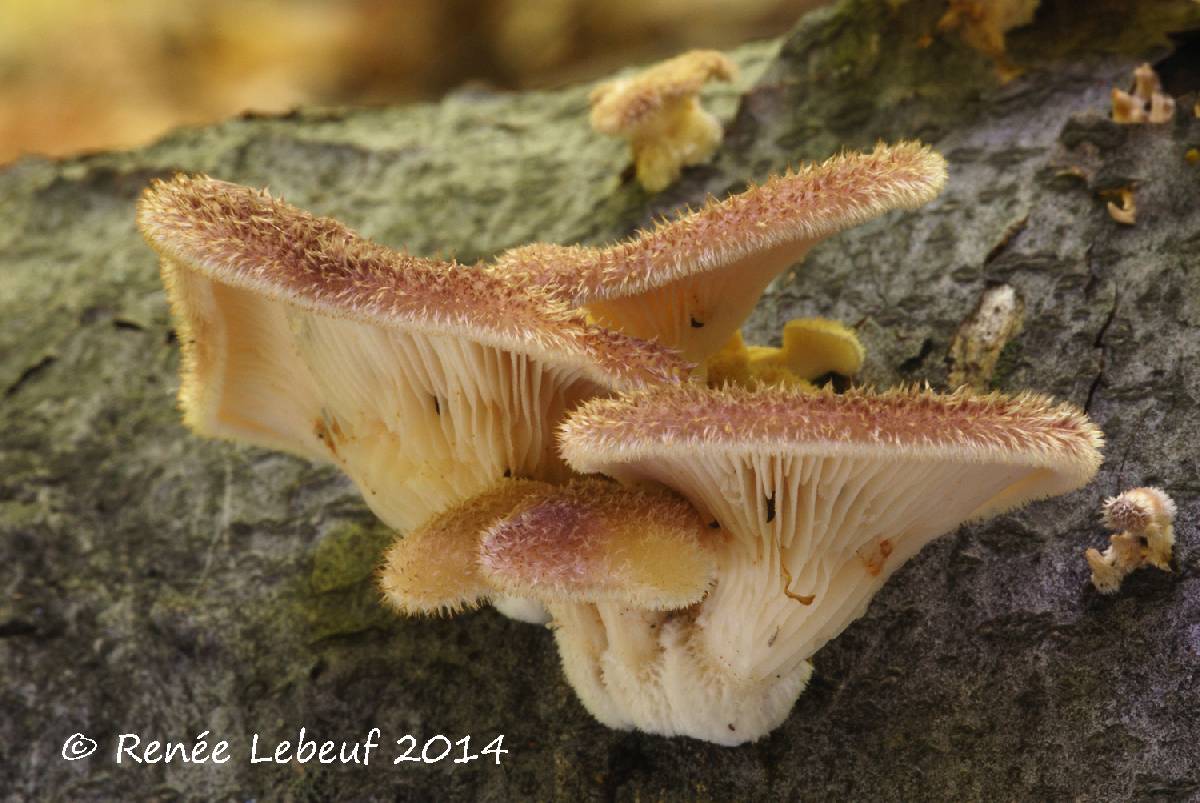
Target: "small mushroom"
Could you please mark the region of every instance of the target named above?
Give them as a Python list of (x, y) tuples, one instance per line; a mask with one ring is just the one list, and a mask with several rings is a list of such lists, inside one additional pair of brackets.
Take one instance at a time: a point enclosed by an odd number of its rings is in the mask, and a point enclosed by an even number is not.
[(180, 400), (186, 422), (198, 433), (244, 441), (337, 463), (358, 485), (370, 507), (390, 526), (406, 532), (452, 503), (477, 493), (505, 475), (555, 481), (569, 475), (554, 451), (553, 430), (567, 410), (588, 397), (648, 383), (676, 381), (687, 368), (668, 350), (595, 327), (535, 287), (524, 288), (477, 269), (400, 254), (365, 240), (335, 220), (313, 216), (261, 192), (215, 180), (182, 176), (153, 186), (140, 202), (137, 222), (161, 257), (164, 281), (180, 329), (184, 363)]
[(1133, 187), (1123, 187), (1118, 189), (1101, 193), (1101, 197), (1114, 197), (1120, 201), (1119, 205), (1112, 200), (1108, 200), (1106, 204), (1106, 210), (1113, 220), (1124, 225), (1136, 225), (1137, 209)]
[(781, 347), (749, 346), (748, 353), (750, 372), (768, 382), (774, 381), (775, 376), (811, 381), (830, 373), (848, 377), (856, 374), (862, 367), (866, 352), (852, 329), (836, 321), (820, 318), (791, 319), (783, 328)]
[(1112, 105), (1112, 118), (1116, 123), (1135, 124), (1144, 123), (1157, 124), (1170, 122), (1174, 117), (1176, 103), (1174, 99), (1162, 92), (1161, 80), (1149, 63), (1143, 63), (1134, 72), (1134, 90), (1132, 94), (1115, 87), (1111, 91)]
[(764, 184), (661, 225), (630, 240), (605, 248), (540, 244), (516, 248), (502, 254), (489, 269), (521, 283), (545, 287), (569, 303), (583, 308), (600, 324), (680, 350), (686, 359), (700, 364), (723, 347), (747, 317), (769, 282), (825, 237), (898, 208), (914, 208), (936, 197), (946, 178), (943, 157), (916, 143), (878, 147), (871, 153), (847, 153), (772, 179)]
[(1118, 590), (1126, 576), (1147, 563), (1169, 573), (1175, 537), (1174, 528), (1176, 505), (1172, 498), (1158, 487), (1138, 487), (1106, 500), (1101, 514), (1106, 527), (1118, 533), (1110, 537), (1110, 546), (1102, 553), (1092, 547), (1085, 551), (1085, 557), (1092, 571), (1092, 583), (1101, 593), (1110, 594)]
[(480, 547), (481, 574), (504, 592), (549, 603), (561, 601), (612, 602), (653, 611), (683, 607), (698, 601), (708, 588), (714, 563), (707, 545), (706, 523), (689, 503), (672, 492), (656, 486), (627, 488), (599, 478), (582, 478), (526, 500), (488, 530)]
[(702, 87), (711, 80), (731, 81), (737, 73), (736, 65), (719, 51), (694, 50), (659, 63), (633, 76), (600, 84), (590, 93), (591, 125), (598, 133), (624, 137), (630, 141), (639, 182), (648, 192), (658, 192), (679, 178), (682, 167), (708, 161), (721, 141), (722, 129), (720, 122), (700, 105), (698, 95)]
[[(676, 491), (721, 527), (713, 541), (717, 565), (715, 585), (700, 604), (675, 614), (627, 616), (617, 623), (578, 603), (550, 604), (567, 676), (584, 688), (580, 698), (603, 721), (663, 734), (683, 734), (728, 745), (758, 738), (782, 722), (811, 674), (810, 656), (859, 616), (888, 577), (927, 542), (967, 521), (988, 517), (1032, 500), (1070, 491), (1086, 483), (1099, 467), (1102, 436), (1078, 409), (1030, 393), (1013, 397), (907, 390), (887, 392), (809, 393), (781, 387), (712, 389), (688, 385), (642, 391), (587, 403), (568, 417), (561, 433), (561, 452), (574, 469), (605, 474), (627, 483), (658, 483)], [(634, 653), (603, 648), (614, 640), (653, 644)], [(613, 632), (619, 627), (641, 627), (640, 634)]]
[(1020, 74), (1021, 70), (1010, 62), (1006, 49), (1006, 33), (1012, 29), (1026, 25), (1032, 22), (1040, 0), (949, 0), (947, 10), (937, 24), (939, 32), (958, 30), (961, 38), (969, 46), (994, 59), (997, 75), (1005, 83)]
[(407, 614), (453, 613), (491, 601), (495, 595), (496, 587), (480, 574), (478, 564), (481, 535), (527, 499), (544, 497), (555, 486), (531, 480), (502, 479), (489, 489), (468, 498), (435, 515), (397, 541), (389, 550), (379, 574), (379, 584), (385, 600), (400, 612)]
[(698, 602), (710, 588), (714, 569), (713, 532), (693, 507), (677, 495), (659, 486), (623, 487), (609, 481), (589, 477), (531, 502), (494, 526), (483, 538), (480, 559), (484, 575), (501, 590), (546, 604), (563, 656), (575, 656), (563, 663), (567, 678), (586, 707), (601, 721), (615, 728), (638, 725), (614, 702), (607, 685), (628, 680), (628, 666), (653, 668), (660, 653), (658, 627), (673, 614), (668, 612)]

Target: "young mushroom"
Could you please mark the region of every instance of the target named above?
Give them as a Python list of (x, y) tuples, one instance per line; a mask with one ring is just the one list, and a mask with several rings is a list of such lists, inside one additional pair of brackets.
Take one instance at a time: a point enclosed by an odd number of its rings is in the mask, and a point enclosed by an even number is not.
[(1174, 500), (1161, 489), (1154, 487), (1137, 487), (1105, 501), (1102, 514), (1105, 525), (1117, 534), (1110, 537), (1110, 546), (1102, 553), (1092, 547), (1085, 551), (1085, 557), (1092, 571), (1092, 583), (1101, 593), (1110, 594), (1118, 590), (1126, 575), (1147, 564), (1169, 572), (1175, 538), (1174, 527), (1176, 508)]
[(489, 601), (504, 606), (520, 600), (541, 601), (565, 597), (590, 602), (616, 601), (654, 609), (680, 607), (697, 601), (709, 587), (714, 559), (704, 539), (705, 525), (694, 508), (677, 495), (662, 488), (627, 489), (607, 479), (579, 477), (564, 485), (508, 479), (435, 515), (392, 547), (380, 572), (380, 584), (386, 601), (405, 614), (451, 613)]
[(661, 225), (628, 241), (604, 248), (539, 244), (515, 248), (499, 256), (490, 270), (524, 284), (543, 286), (572, 305), (582, 306), (597, 323), (680, 350), (686, 359), (700, 364), (723, 347), (752, 310), (768, 283), (824, 238), (897, 208), (916, 208), (938, 195), (947, 175), (943, 158), (923, 145), (906, 143), (895, 146), (878, 145), (872, 153), (847, 153), (772, 179), (763, 184)]
[(699, 604), (662, 614), (634, 602), (606, 608), (566, 595), (548, 595), (565, 671), (587, 707), (606, 724), (733, 745), (757, 738), (779, 725), (811, 675), (810, 656), (860, 615), (887, 578), (929, 541), (964, 522), (988, 517), (1035, 499), (1068, 492), (1086, 483), (1098, 469), (1102, 436), (1077, 408), (1028, 393), (1013, 397), (920, 391), (814, 393), (781, 387), (711, 389), (688, 385), (650, 389), (587, 403), (567, 418), (560, 437), (564, 458), (578, 471), (603, 473), (625, 483), (665, 485), (687, 498), (710, 524), (709, 537), (716, 556), (715, 584)]
[(554, 430), (566, 412), (586, 398), (649, 383), (676, 382), (689, 368), (669, 350), (594, 326), (537, 287), (523, 287), (479, 269), (400, 254), (366, 240), (336, 221), (311, 215), (259, 191), (210, 179), (181, 176), (148, 189), (138, 208), (138, 226), (158, 253), (184, 356), (180, 400), (186, 423), (199, 434), (238, 440), (336, 463), (356, 482), (369, 506), (390, 526), (404, 533), (423, 523), (433, 514), (508, 477), (560, 482), (570, 474), (555, 452)]
[(632, 488), (591, 476), (527, 497), (487, 529), (478, 550), (482, 575), (503, 592), (546, 601), (566, 599), (593, 603), (613, 602), (651, 610), (679, 608), (697, 602), (708, 589), (713, 569), (713, 557), (706, 541), (706, 524), (689, 502), (664, 488), (652, 486)]
[(1112, 108), (1112, 118), (1115, 122), (1127, 124), (1137, 124), (1142, 123), (1159, 124), (1171, 121), (1174, 117), (1176, 104), (1174, 99), (1162, 92), (1162, 86), (1159, 76), (1150, 64), (1144, 63), (1134, 71), (1134, 90), (1132, 94), (1115, 87), (1111, 90)]
[[(527, 500), (541, 498), (556, 487), (547, 483), (530, 480), (502, 479), (487, 490), (466, 498), (433, 516), (399, 540), (389, 549), (379, 573), (379, 585), (386, 602), (400, 612), (409, 615), (432, 614), (449, 614), (497, 600), (497, 588), (479, 572), (480, 535)], [(513, 616), (523, 620), (531, 617)]]
[(1005, 83), (1020, 74), (1021, 70), (1011, 63), (1006, 50), (1006, 35), (1008, 31), (1031, 23), (1041, 0), (949, 0), (947, 10), (936, 25), (939, 32), (958, 30), (961, 38), (967, 45), (993, 59), (998, 77)]
[(1107, 200), (1106, 209), (1110, 217), (1115, 221), (1124, 225), (1135, 225), (1137, 217), (1137, 207), (1133, 187), (1123, 187), (1118, 189), (1102, 193), (1102, 197), (1112, 197), (1119, 200), (1119, 204), (1112, 200)]
[(591, 107), (590, 121), (594, 130), (603, 134), (624, 137), (630, 141), (638, 181), (648, 192), (658, 192), (677, 180), (683, 167), (708, 161), (722, 139), (722, 124), (701, 106), (698, 97), (701, 88), (711, 80), (731, 81), (736, 75), (736, 65), (719, 51), (694, 50), (659, 63), (634, 76), (599, 84), (588, 97)]
[[(586, 707), (604, 723), (621, 727), (631, 724), (612, 704), (605, 682), (626, 677), (625, 665), (650, 666), (659, 648), (655, 631), (662, 613), (697, 603), (711, 586), (715, 560), (708, 525), (687, 501), (660, 486), (625, 487), (595, 477), (582, 479), (528, 500), (484, 534), (479, 559), (482, 575), (499, 590), (557, 608), (553, 624), (560, 642), (571, 640), (572, 648), (562, 653), (588, 656), (564, 665), (569, 680)], [(583, 628), (571, 624), (576, 617), (587, 623)]]

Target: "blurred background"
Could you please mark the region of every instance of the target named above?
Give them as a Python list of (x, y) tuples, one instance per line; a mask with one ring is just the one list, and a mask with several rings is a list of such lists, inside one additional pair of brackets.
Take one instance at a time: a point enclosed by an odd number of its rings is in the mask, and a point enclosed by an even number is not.
[(804, 12), (825, 0), (0, 0), (0, 165), (27, 153), (65, 155), (85, 150), (131, 147), (152, 140), (175, 126), (216, 121), (244, 111), (282, 112), (298, 105), (382, 104), (435, 98), (455, 87), (471, 83), (503, 90), (553, 87), (598, 77), (626, 64), (656, 60), (693, 47), (729, 48), (748, 40), (782, 34)]

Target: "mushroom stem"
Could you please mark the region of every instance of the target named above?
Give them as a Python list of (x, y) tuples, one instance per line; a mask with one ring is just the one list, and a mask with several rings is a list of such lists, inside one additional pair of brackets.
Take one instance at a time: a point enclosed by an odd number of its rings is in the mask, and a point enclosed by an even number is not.
[(609, 635), (608, 648), (610, 659), (624, 665), (649, 667), (654, 665), (661, 650), (655, 631), (662, 619), (662, 613), (641, 610), (619, 603), (603, 602), (596, 604), (596, 609), (606, 633)]
[(812, 674), (812, 664), (801, 658), (771, 674), (740, 674), (729, 669), (726, 653), (712, 654), (702, 642), (702, 616), (691, 610), (670, 614), (636, 615), (601, 604), (556, 603), (551, 606), (556, 638), (567, 677), (588, 710), (606, 725), (670, 735), (682, 734), (725, 745), (736, 745), (759, 737), (780, 725)]
[(604, 659), (609, 643), (609, 633), (595, 603), (554, 603), (551, 607), (551, 627), (554, 631), (566, 678), (587, 710), (600, 722), (612, 728), (627, 729), (635, 725), (626, 708), (616, 701), (606, 684)]

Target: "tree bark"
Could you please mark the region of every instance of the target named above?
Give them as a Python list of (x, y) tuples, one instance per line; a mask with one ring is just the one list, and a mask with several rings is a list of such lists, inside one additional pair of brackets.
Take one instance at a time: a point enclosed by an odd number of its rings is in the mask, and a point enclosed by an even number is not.
[[(1200, 7), (1191, 2), (1079, 4), (1046, 0), (1033, 25), (1009, 34), (1010, 57), (1025, 72), (1001, 85), (992, 59), (935, 30), (942, 0), (846, 1), (810, 14), (784, 42), (741, 49), (742, 84), (710, 90), (710, 105), (731, 124), (718, 157), (652, 198), (624, 178), (626, 148), (587, 129), (586, 87), (516, 96), (461, 92), (436, 105), (364, 110), (310, 110), (180, 131), (148, 149), (60, 161), (23, 160), (0, 172), (0, 631), (0, 785), (12, 799), (217, 798), (340, 799), (1117, 799), (1200, 796), (1200, 564), (1196, 443), (1200, 420), (1200, 170), (1185, 154), (1200, 143), (1194, 108), (1200, 46), (1194, 37), (1172, 47), (1165, 33), (1200, 26)], [(451, 619), (398, 619), (380, 606), (370, 573), (392, 535), (375, 522), (349, 483), (333, 469), (259, 450), (197, 439), (183, 429), (173, 402), (178, 354), (152, 254), (133, 228), (133, 203), (149, 179), (184, 170), (262, 186), (390, 245), (470, 261), (526, 241), (608, 242), (709, 193), (720, 197), (797, 162), (897, 138), (922, 138), (948, 156), (951, 177), (943, 197), (915, 213), (894, 214), (831, 239), (773, 285), (747, 326), (748, 341), (773, 342), (786, 319), (820, 314), (855, 325), (870, 353), (863, 380), (878, 385), (965, 379), (987, 388), (1042, 391), (1081, 404), (1107, 433), (1106, 464), (1090, 487), (951, 534), (930, 545), (883, 588), (864, 617), (817, 655), (814, 679), (781, 729), (740, 749), (610, 730), (590, 719), (562, 678), (550, 632), (484, 610)], [(1113, 597), (1093, 591), (1082, 550), (1108, 541), (1097, 517), (1102, 497), (1142, 483), (1163, 486), (1179, 504), (1174, 571), (1141, 570)], [(1108, 94), (1144, 59), (1157, 59), (1179, 111), (1170, 124), (1120, 126), (1107, 119)], [(384, 741), (368, 765), (249, 763), (254, 733), (260, 755), (305, 727), (307, 739), (356, 742), (377, 726)], [(118, 735), (191, 742), (229, 740), (229, 763), (116, 763)], [(474, 752), (504, 733), (503, 762), (391, 764), (403, 735), (470, 737)], [(993, 291), (1013, 326), (998, 347), (979, 334)], [(1134, 187), (1137, 223), (1116, 223), (1101, 192)], [(65, 762), (62, 742), (79, 731), (99, 742), (91, 758)]]

